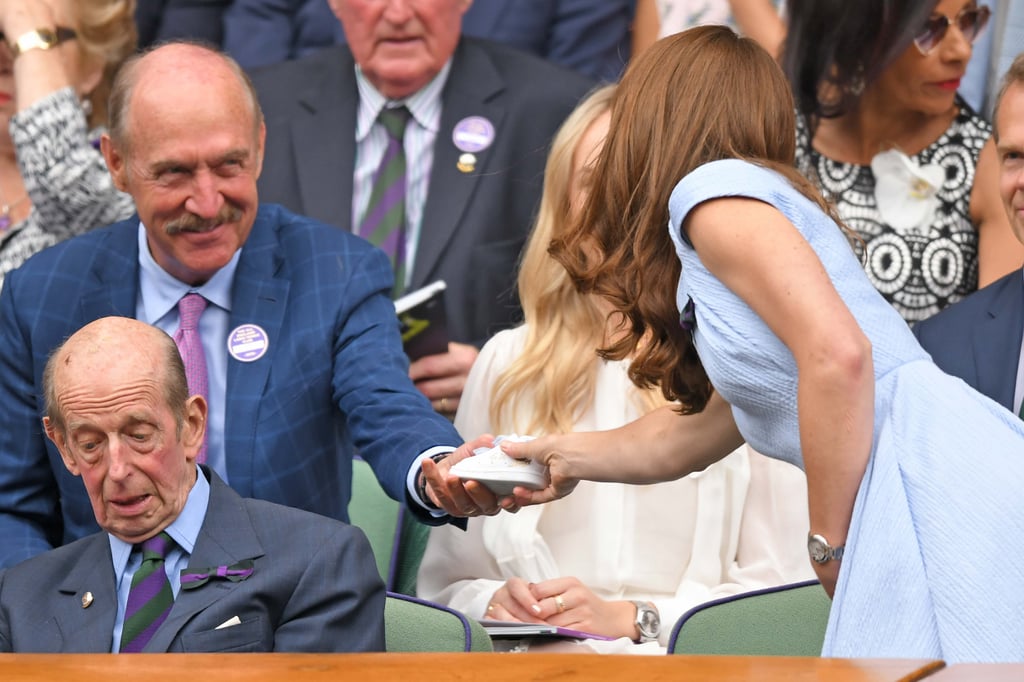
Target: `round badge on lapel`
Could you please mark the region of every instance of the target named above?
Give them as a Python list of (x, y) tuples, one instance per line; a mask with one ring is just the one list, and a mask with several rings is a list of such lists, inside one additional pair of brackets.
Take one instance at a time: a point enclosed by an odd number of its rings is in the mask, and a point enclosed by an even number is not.
[(487, 118), (480, 116), (470, 116), (459, 121), (453, 129), (452, 138), (454, 144), (460, 151), (472, 154), (480, 152), (488, 148), (493, 142), (495, 138), (495, 129), (493, 125)]
[(243, 362), (253, 362), (263, 357), (266, 353), (269, 346), (269, 337), (263, 328), (254, 324), (241, 324), (229, 333), (227, 340), (227, 345), (229, 353), (234, 359)]

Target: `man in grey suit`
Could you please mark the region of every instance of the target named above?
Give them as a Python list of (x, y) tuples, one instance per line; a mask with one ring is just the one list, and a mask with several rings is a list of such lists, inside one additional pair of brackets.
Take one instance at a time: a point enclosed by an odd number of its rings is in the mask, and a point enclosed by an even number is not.
[[(371, 651), (384, 649), (383, 614), (385, 594), (367, 540), (358, 528), (307, 512), (238, 496), (212, 471), (196, 464), (206, 425), (207, 404), (201, 395), (189, 396), (184, 366), (174, 341), (161, 330), (131, 318), (106, 317), (84, 326), (53, 353), (45, 371), (46, 433), (56, 446), (66, 468), (84, 481), (97, 521), (104, 531), (37, 556), (0, 573), (0, 652), (112, 652)], [(164, 543), (160, 556), (148, 554), (155, 538)]]
[(405, 250), (400, 264), (406, 273), (398, 288), (412, 291), (439, 279), (444, 281), (450, 343), (447, 353), (420, 358), (410, 366), (410, 375), (438, 411), (453, 413), (479, 346), (491, 335), (522, 320), (515, 292), (517, 262), (539, 200), (547, 147), (559, 125), (593, 84), (589, 79), (516, 49), (461, 35), (461, 22), (470, 0), (434, 0), (430, 2), (368, 2), (364, 0), (328, 0), (346, 33), (347, 43), (252, 74), (266, 116), (268, 131), (264, 169), (259, 184), (261, 198), (355, 233), (370, 204), (374, 173), (385, 156), (388, 132), (378, 116), (383, 110), (404, 107), (412, 114), (404, 130), (403, 145), (408, 167), (405, 185)]
[[(970, 385), (1024, 418), (1024, 279), (1024, 271), (1016, 270), (929, 319), (918, 323), (914, 329), (915, 335), (941, 369), (964, 380)], [(999, 190), (1015, 236), (1024, 244), (1024, 54), (1020, 54), (1013, 62), (1003, 80), (996, 102), (994, 121), (994, 137), (1000, 164)]]

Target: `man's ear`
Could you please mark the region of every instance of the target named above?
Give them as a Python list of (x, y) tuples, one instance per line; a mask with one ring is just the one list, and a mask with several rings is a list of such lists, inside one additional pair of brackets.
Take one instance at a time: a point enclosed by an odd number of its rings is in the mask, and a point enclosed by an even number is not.
[(44, 429), (48, 437), (58, 449), (64, 464), (67, 469), (73, 476), (80, 476), (80, 471), (76, 461), (70, 454), (64, 432), (56, 428), (49, 417), (43, 417), (43, 423)]
[(200, 395), (192, 395), (186, 403), (182, 431), (182, 444), (184, 448), (187, 460), (194, 463), (200, 451), (204, 438), (207, 422), (208, 407), (204, 398)]
[(115, 185), (120, 191), (127, 192), (127, 171), (125, 158), (115, 146), (109, 134), (105, 133), (101, 136), (100, 143), (100, 150), (103, 155), (112, 178)]

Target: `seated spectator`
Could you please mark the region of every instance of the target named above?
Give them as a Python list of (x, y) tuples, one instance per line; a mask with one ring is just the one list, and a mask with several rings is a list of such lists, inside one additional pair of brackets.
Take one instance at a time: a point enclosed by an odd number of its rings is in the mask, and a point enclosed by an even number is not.
[[(444, 279), (449, 336), (448, 352), (416, 359), (409, 374), (438, 411), (453, 415), (473, 359), (489, 336), (518, 322), (521, 314), (515, 294), (515, 269), (539, 200), (545, 152), (554, 132), (593, 83), (582, 76), (506, 46), (460, 35), (460, 20), (467, 4), (464, 0), (436, 0), (429, 3), (384, 5), (353, 0), (330, 1), (349, 43), (259, 71), (253, 77), (268, 123), (266, 158), (259, 186), (262, 198), (364, 237), (388, 251), (396, 274), (396, 294)], [(379, 178), (399, 178), (390, 194), (380, 192)], [(405, 123), (389, 131), (386, 118)], [(394, 34), (408, 38), (399, 44), (388, 38)], [(389, 164), (401, 162), (401, 174)]]
[(385, 255), (354, 235), (259, 201), (256, 184), (263, 162), (265, 128), (254, 89), (238, 65), (219, 52), (194, 44), (170, 43), (129, 59), (116, 76), (111, 98), (111, 127), (100, 143), (115, 184), (133, 195), (139, 215), (63, 242), (35, 255), (10, 275), (0, 294), (0, 403), (4, 406), (0, 453), (0, 566), (6, 566), (97, 531), (88, 497), (40, 431), (43, 368), (52, 350), (78, 329), (103, 316), (129, 316), (161, 328), (186, 347), (192, 391), (208, 396), (210, 428), (200, 458), (238, 493), (347, 521), (354, 448), (373, 468), (384, 490), (426, 523), (443, 523), (466, 514), (499, 511), (495, 497), (482, 489), (481, 507), (460, 487), (423, 485), (425, 466), (441, 471), (470, 452), (448, 420), (436, 413), (411, 382), (390, 294), (394, 278)]
[[(958, 377), (1024, 419), (1024, 271), (1017, 269), (994, 283), (982, 289), (937, 315), (914, 326), (914, 334), (940, 368)], [(1017, 239), (1024, 244), (1024, 54), (1020, 54), (1012, 63), (997, 94), (993, 136), (1001, 162), (999, 188), (1003, 203)]]
[(798, 113), (797, 165), (837, 207), (839, 216), (857, 235), (856, 246), (870, 280), (908, 323), (923, 320), (1024, 263), (1024, 248), (1014, 239), (997, 192), (998, 163), (989, 125), (956, 94), (972, 53), (972, 43), (988, 23), (989, 11), (972, 0), (829, 2), (791, 0), (787, 2), (788, 30), (781, 60), (795, 94)]
[[(474, 2), (463, 0), (467, 6), (462, 27), (464, 34), (513, 46), (592, 78), (609, 82), (617, 80), (629, 56), (632, 0), (481, 0)], [(345, 33), (333, 19), (327, 0), (234, 0), (224, 14), (224, 49), (246, 68), (251, 69), (305, 56), (318, 49), (345, 42)]]
[[(808, 524), (805, 476), (795, 467), (743, 448), (703, 471), (676, 481), (643, 487), (582, 481), (572, 496), (555, 502), (469, 522), (467, 532), (432, 529), (418, 577), (418, 596), (450, 605), (475, 618), (549, 623), (617, 639), (615, 643), (587, 640), (590, 649), (649, 654), (667, 646), (672, 624), (689, 608), (714, 598), (811, 577), (802, 537)], [(595, 354), (614, 330), (607, 322), (608, 307), (595, 296), (578, 293), (565, 269), (547, 253), (549, 244), (584, 200), (593, 164), (607, 130), (614, 87), (597, 90), (569, 117), (555, 139), (547, 165), (539, 218), (526, 250), (518, 284), (527, 323), (499, 333), (485, 345), (471, 373), (454, 425), (464, 434), (490, 432), (542, 434), (576, 430), (590, 431), (616, 428), (665, 403), (654, 390), (640, 390), (631, 384), (626, 361), (605, 362)], [(530, 611), (530, 605), (552, 596), (563, 610), (544, 621)], [(637, 615), (652, 608), (661, 630), (641, 631)]]
[(223, 41), (223, 16), (226, 9), (232, 4), (232, 0), (138, 0), (135, 16), (138, 29), (140, 47), (145, 48), (164, 41), (188, 39), (202, 41), (220, 47)]
[(780, 12), (781, 0), (637, 0), (632, 33), (632, 55), (636, 55), (656, 40), (694, 26), (708, 24), (725, 24), (754, 39), (773, 55), (777, 55), (785, 34), (785, 25)]
[(3, 74), (0, 78), (0, 278), (23, 263), (32, 254), (63, 239), (132, 214), (132, 199), (115, 188), (97, 146), (107, 118), (107, 98), (115, 71), (136, 46), (132, 0), (25, 0), (0, 3), (0, 68)]
[(208, 467), (196, 465), (206, 427), (207, 403), (201, 395), (189, 395), (183, 361), (172, 338), (154, 327), (128, 318), (109, 317), (84, 326), (54, 352), (45, 371), (46, 416), (42, 422), (69, 472), (83, 481), (101, 532), (38, 556), (0, 573), (0, 651), (27, 653), (90, 652), (331, 652), (383, 650), (384, 593), (368, 542), (360, 530), (337, 521), (287, 507), (239, 497)]

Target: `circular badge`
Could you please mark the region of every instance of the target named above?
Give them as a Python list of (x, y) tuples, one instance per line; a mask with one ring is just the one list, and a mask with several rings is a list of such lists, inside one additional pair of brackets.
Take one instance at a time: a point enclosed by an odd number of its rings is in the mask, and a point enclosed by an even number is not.
[(269, 346), (268, 335), (260, 326), (253, 324), (241, 324), (229, 333), (227, 340), (227, 345), (230, 355), (235, 359), (242, 362), (253, 362), (264, 356)]
[(488, 119), (478, 116), (471, 116), (463, 119), (457, 123), (453, 130), (452, 136), (453, 142), (458, 149), (463, 152), (473, 153), (483, 151), (491, 145), (495, 137), (495, 130), (493, 125)]

